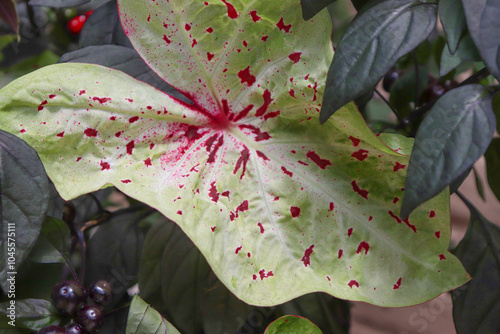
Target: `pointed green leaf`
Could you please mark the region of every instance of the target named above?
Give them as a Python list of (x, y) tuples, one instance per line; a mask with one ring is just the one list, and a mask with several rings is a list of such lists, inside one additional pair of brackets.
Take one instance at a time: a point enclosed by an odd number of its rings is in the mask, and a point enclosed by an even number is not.
[(7, 280), (12, 274), (27, 257), (37, 239), (48, 208), (48, 180), (43, 166), (36, 152), (23, 141), (8, 133), (0, 131), (0, 247), (1, 251), (0, 258), (0, 286), (6, 293), (9, 289), (9, 284)]
[(301, 2), (303, 17), (304, 20), (308, 20), (315, 16), (317, 13), (335, 1), (336, 0), (302, 0)]
[(447, 47), (444, 47), (441, 57), (440, 70), (440, 75), (443, 76), (447, 74), (461, 64), (466, 61), (480, 61), (481, 57), (470, 35), (468, 34), (461, 39), (456, 52), (452, 55)]
[(20, 299), (16, 300), (10, 299), (12, 300), (0, 303), (0, 317), (6, 317), (10, 320), (13, 320), (8, 316), (12, 314), (12, 305), (14, 305), (15, 309), (14, 313), (15, 327), (25, 328), (37, 331), (46, 326), (51, 325), (58, 325), (62, 320), (62, 318), (54, 307), (51, 302), (41, 299)]
[[(476, 188), (479, 194), (483, 201), (486, 201), (483, 183), (480, 177), (475, 168), (472, 168), (475, 180)], [(495, 139), (494, 137), (493, 141)], [(491, 144), (490, 145), (491, 147)], [(486, 153), (485, 154), (486, 156)]]
[(166, 333), (171, 334), (179, 334), (181, 333), (169, 323), (155, 310), (137, 295), (135, 295), (130, 306), (126, 330), (126, 334), (162, 334)]
[(199, 249), (223, 284), (239, 298), (253, 305), (276, 305), (309, 292), (323, 291), (344, 299), (361, 300), (381, 305), (401, 306), (422, 302), (463, 283), (469, 278), (460, 264), (447, 250), (450, 236), (448, 198), (446, 193), (416, 210), (408, 221), (398, 217), (408, 157), (392, 151), (371, 132), (353, 105), (348, 105), (322, 127), (318, 121), (326, 70), (333, 55), (330, 41), (331, 21), (326, 12), (319, 13), (312, 21), (302, 21), (299, 1), (276, 2), (212, 1), (187, 4), (179, 0), (147, 2), (139, 8), (134, 1), (120, 1), (121, 21), (134, 47), (159, 76), (171, 82), (195, 103), (188, 105), (122, 73), (93, 65), (61, 64), (44, 68), (14, 82), (0, 91), (1, 127), (6, 127), (36, 147), (61, 195), (67, 199), (111, 185), (157, 209), (178, 224)]
[(320, 329), (308, 319), (297, 316), (292, 315), (288, 315), (280, 318), (271, 323), (267, 329), (266, 328), (265, 334), (284, 334), (288, 333), (303, 334), (320, 334), (322, 333)]
[(463, 261), (464, 265), (473, 278), (470, 282), (456, 290), (452, 291), (453, 305), (453, 317), (457, 333), (498, 333), (500, 329), (500, 277), (500, 227), (491, 223), (484, 218), (471, 203), (465, 201), (471, 212), (471, 219), (465, 236), (453, 252)]
[(487, 174), (488, 183), (495, 196), (500, 200), (500, 147), (500, 138), (494, 138), (492, 141), (485, 154)]
[(439, 193), (469, 169), (479, 157), (483, 155), (492, 139), (496, 123), (495, 117), (491, 105), (492, 97), (481, 85), (467, 85), (452, 90), (443, 95), (434, 105), (418, 129), (410, 161), (401, 211), (401, 216), (406, 217), (418, 206)]
[(30, 254), (29, 260), (42, 263), (65, 263), (65, 257), (68, 258), (70, 249), (71, 237), (69, 229), (66, 223), (60, 219), (51, 217), (47, 217), (42, 226), (39, 237)]
[(500, 15), (500, 2), (497, 0), (478, 0), (474, 1), (466, 0), (462, 0), (469, 32), (486, 65), (492, 74), (498, 79), (500, 79), (500, 59), (499, 55), (500, 49), (500, 35), (498, 32), (500, 29), (500, 20), (497, 19)]
[(467, 28), (464, 10), (461, 0), (440, 0), (438, 5), (439, 15), (440, 20), (446, 35), (448, 50), (449, 54), (454, 54), (457, 49), (460, 40)]
[(413, 0), (389, 0), (387, 1), (376, 1), (363, 8), (348, 27), (337, 47), (335, 56), (329, 70), (320, 119), (322, 124), (341, 107), (360, 96), (369, 89), (373, 88), (386, 72), (395, 64), (398, 59), (418, 46), (433, 30), (435, 26), (437, 5)]

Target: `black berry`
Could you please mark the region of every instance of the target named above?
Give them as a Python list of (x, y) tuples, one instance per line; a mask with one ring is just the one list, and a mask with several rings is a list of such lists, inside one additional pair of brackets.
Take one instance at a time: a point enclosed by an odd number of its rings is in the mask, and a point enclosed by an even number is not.
[(384, 76), (382, 84), (383, 88), (386, 92), (389, 92), (394, 82), (399, 79), (401, 75), (401, 71), (396, 69), (392, 69)]
[(91, 285), (88, 289), (88, 295), (92, 301), (98, 304), (102, 305), (106, 305), (110, 303), (113, 296), (112, 287), (111, 283), (107, 281), (103, 280), (99, 280)]
[(54, 306), (61, 314), (69, 316), (73, 316), (80, 307), (85, 304), (87, 295), (84, 287), (80, 284), (74, 281), (65, 281), (58, 284), (53, 288), (51, 297)]
[(85, 306), (78, 311), (77, 314), (76, 322), (81, 325), (82, 328), (86, 331), (92, 333), (94, 332), (103, 325), (104, 318), (104, 314), (101, 309), (97, 306), (93, 305)]
[(39, 334), (64, 334), (66, 333), (65, 329), (58, 326), (53, 325), (49, 325), (41, 329), (36, 333)]
[(66, 326), (65, 327), (66, 334), (84, 334), (84, 330), (83, 329), (80, 325), (75, 323), (72, 323)]

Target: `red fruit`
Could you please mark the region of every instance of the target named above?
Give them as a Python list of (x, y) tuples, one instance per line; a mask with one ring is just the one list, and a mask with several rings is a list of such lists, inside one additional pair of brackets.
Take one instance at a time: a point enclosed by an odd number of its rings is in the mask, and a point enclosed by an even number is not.
[(85, 15), (77, 15), (69, 21), (68, 26), (69, 30), (74, 34), (79, 34), (81, 31), (85, 22), (86, 22), (87, 18), (87, 16)]

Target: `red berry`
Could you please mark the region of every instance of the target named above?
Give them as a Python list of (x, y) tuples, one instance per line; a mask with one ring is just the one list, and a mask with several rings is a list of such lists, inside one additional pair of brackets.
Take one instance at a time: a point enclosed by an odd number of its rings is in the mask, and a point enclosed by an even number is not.
[(69, 30), (74, 34), (79, 34), (81, 31), (85, 22), (86, 22), (87, 18), (87, 16), (85, 15), (77, 15), (69, 21), (68, 26)]

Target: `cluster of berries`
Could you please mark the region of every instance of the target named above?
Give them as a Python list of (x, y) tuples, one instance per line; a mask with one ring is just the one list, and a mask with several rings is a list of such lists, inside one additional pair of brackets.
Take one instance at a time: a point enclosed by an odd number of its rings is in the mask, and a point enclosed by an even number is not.
[[(65, 281), (56, 285), (53, 289), (51, 296), (53, 304), (60, 314), (73, 318), (73, 322), (67, 325), (63, 328), (58, 326), (52, 325), (42, 328), (37, 334), (73, 334), (96, 333), (99, 328), (103, 325), (104, 317), (102, 306), (110, 303), (113, 295), (111, 284), (104, 280), (99, 280), (88, 287), (87, 291), (80, 283), (73, 281)], [(86, 302), (89, 298), (90, 303)]]

